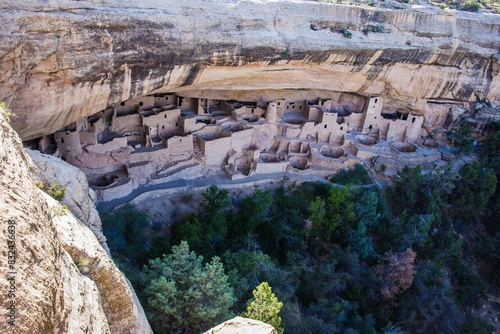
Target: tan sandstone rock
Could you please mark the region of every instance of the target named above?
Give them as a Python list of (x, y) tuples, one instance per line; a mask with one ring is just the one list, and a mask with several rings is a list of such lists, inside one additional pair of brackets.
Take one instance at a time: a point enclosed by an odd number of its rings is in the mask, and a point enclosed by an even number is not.
[(278, 334), (274, 327), (270, 325), (263, 322), (238, 316), (223, 323), (215, 327), (204, 333), (205, 334)]
[[(0, 199), (1, 225), (0, 244), (2, 248), (0, 255), (0, 290), (3, 294), (0, 300), (0, 333), (151, 333), (151, 330), (133, 290), (124, 276), (114, 265), (106, 251), (102, 248), (94, 234), (81, 222), (68, 212), (62, 214), (58, 203), (40, 190), (35, 184), (32, 173), (35, 169), (33, 163), (24, 150), (18, 136), (10, 127), (6, 121), (4, 115), (0, 113)], [(15, 263), (9, 261), (9, 245), (15, 245)], [(14, 325), (9, 325), (10, 313), (9, 307), (12, 303)], [(10, 296), (7, 293), (10, 289), (14, 295)], [(16, 240), (9, 244), (7, 240)], [(12, 276), (14, 281), (8, 280)]]
[(95, 195), (92, 189), (89, 188), (87, 179), (83, 173), (77, 168), (70, 165), (58, 158), (48, 155), (43, 154), (38, 151), (26, 149), (27, 152), (37, 167), (35, 173), (44, 184), (53, 184), (57, 183), (66, 187), (65, 195), (61, 202), (66, 205), (72, 214), (91, 229), (98, 239), (102, 247), (109, 253), (108, 247), (106, 243), (106, 238), (102, 231), (102, 226), (100, 218), (95, 206)]
[[(406, 6), (402, 9), (386, 8), (367, 8), (308, 1), (246, 1), (182, 0), (171, 2), (160, 0), (129, 1), (115, 0), (93, 0), (71, 1), (1, 0), (0, 63), (0, 100), (5, 100), (16, 114), (12, 124), (24, 140), (51, 133), (76, 120), (101, 110), (114, 103), (154, 92), (176, 91), (185, 96), (238, 100), (288, 97), (302, 90), (306, 96), (326, 97), (344, 92), (365, 96), (374, 95), (382, 96), (388, 105), (419, 113), (430, 119), (441, 119), (450, 108), (445, 103), (474, 101), (476, 97), (499, 101), (499, 85), (500, 15), (459, 12), (429, 6)], [(384, 32), (364, 32), (380, 25)], [(343, 37), (342, 28), (352, 32), (352, 38)]]

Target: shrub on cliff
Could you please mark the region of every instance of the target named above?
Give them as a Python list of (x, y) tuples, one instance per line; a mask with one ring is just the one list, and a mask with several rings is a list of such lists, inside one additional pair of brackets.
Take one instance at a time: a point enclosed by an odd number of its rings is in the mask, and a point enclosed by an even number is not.
[(10, 121), (10, 117), (12, 114), (11, 110), (8, 108), (7, 107), (5, 102), (0, 102), (0, 113), (5, 116), (8, 121)]

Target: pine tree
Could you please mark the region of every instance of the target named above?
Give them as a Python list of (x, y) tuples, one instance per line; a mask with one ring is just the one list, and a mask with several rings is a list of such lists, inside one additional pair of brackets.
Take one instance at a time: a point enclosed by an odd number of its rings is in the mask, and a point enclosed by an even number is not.
[(310, 218), (313, 224), (312, 235), (321, 239), (326, 242), (340, 242), (346, 239), (348, 229), (353, 227), (357, 219), (354, 209), (354, 202), (349, 191), (346, 187), (330, 187), (328, 196), (325, 200), (316, 196), (316, 200), (311, 203), (311, 214)]
[(209, 328), (219, 322), (224, 320), (235, 300), (233, 290), (227, 281), (223, 266), (218, 257), (214, 257), (210, 263), (202, 264), (202, 257), (190, 252), (188, 243), (184, 241), (180, 245), (172, 247), (172, 254), (149, 261), (149, 265), (145, 266), (142, 277), (143, 281), (147, 284), (145, 289), (148, 299), (148, 304), (152, 311), (151, 318), (157, 333), (183, 333), (200, 332)]
[(281, 334), (285, 331), (280, 327), (281, 323), (281, 318), (278, 314), (283, 306), (283, 303), (278, 300), (267, 282), (263, 282), (255, 288), (253, 292), (254, 298), (248, 303), (246, 311), (241, 314), (245, 317), (261, 321), (271, 325)]

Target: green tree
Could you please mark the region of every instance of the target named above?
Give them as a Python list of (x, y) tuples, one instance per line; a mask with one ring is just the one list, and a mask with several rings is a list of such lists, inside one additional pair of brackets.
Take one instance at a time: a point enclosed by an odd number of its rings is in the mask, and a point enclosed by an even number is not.
[(457, 175), (452, 169), (452, 164), (436, 169), (433, 173), (423, 174), (420, 166), (412, 167), (405, 166), (393, 179), (394, 185), (387, 189), (387, 197), (391, 205), (392, 211), (395, 216), (399, 216), (405, 211), (409, 214), (435, 214), (438, 221), (440, 212), (445, 209), (448, 204), (449, 196), (455, 188)]
[(259, 243), (264, 251), (271, 256), (275, 258), (282, 264), (286, 262), (288, 252), (303, 249), (305, 245), (303, 237), (304, 220), (301, 211), (302, 209), (305, 214), (308, 209), (308, 203), (311, 201), (302, 202), (307, 193), (312, 193), (312, 191), (305, 191), (300, 187), (295, 188), (290, 194), (286, 194), (285, 188), (281, 187), (273, 193), (273, 204), (269, 213), (270, 218), (269, 222), (260, 226), (257, 232)]
[(367, 229), (362, 220), (358, 224), (357, 229), (350, 232), (348, 237), (349, 247), (355, 251), (359, 253), (362, 258), (365, 259), (373, 254), (372, 239), (366, 233)]
[(224, 189), (220, 189), (216, 186), (212, 185), (205, 190), (202, 195), (204, 199), (200, 205), (200, 214), (199, 216), (203, 231), (204, 231), (209, 239), (208, 243), (214, 246), (214, 248), (224, 240), (227, 233), (227, 212), (230, 207), (230, 203), (228, 191)]
[(473, 163), (462, 166), (459, 172), (461, 179), (458, 181), (457, 186), (453, 195), (453, 200), (455, 215), (466, 222), (470, 222), (478, 218), (485, 210), (489, 199), (495, 192), (497, 180), (494, 170), (482, 168), (478, 161)]
[(367, 185), (373, 183), (373, 181), (364, 166), (360, 164), (355, 164), (354, 168), (348, 169), (342, 169), (330, 178), (330, 182), (343, 185)]
[(388, 189), (388, 197), (395, 215), (400, 215), (403, 211), (417, 212), (423, 206), (421, 197), (422, 175), (421, 166), (411, 167), (406, 166), (400, 171), (399, 171), (393, 179), (393, 186)]
[(278, 315), (283, 305), (275, 295), (267, 282), (263, 282), (253, 290), (253, 294), (254, 298), (249, 302), (246, 311), (241, 314), (245, 317), (261, 321), (271, 325), (281, 334), (285, 331), (281, 326), (281, 317)]
[(229, 196), (228, 191), (224, 189), (219, 189), (216, 185), (212, 185), (204, 191), (202, 195), (203, 199), (200, 205), (200, 215), (202, 219), (215, 225), (220, 225), (220, 221), (224, 221), (225, 217), (224, 216), (225, 211), (229, 208), (230, 204)]
[(146, 285), (145, 291), (150, 310), (149, 317), (157, 333), (191, 333), (204, 331), (228, 316), (229, 310), (235, 301), (232, 288), (227, 281), (223, 266), (218, 257), (214, 257), (210, 263), (202, 264), (202, 257), (190, 252), (188, 243), (184, 241), (179, 245), (172, 247), (172, 253), (150, 261), (143, 269), (142, 280)]
[(192, 249), (199, 253), (204, 254), (203, 250), (206, 244), (210, 244), (206, 239), (207, 234), (206, 234), (208, 227), (204, 229), (202, 224), (195, 214), (189, 213), (184, 219), (176, 223), (172, 227), (172, 235), (171, 242), (174, 244), (179, 244), (182, 240), (186, 241), (190, 245)]
[(245, 307), (246, 301), (251, 296), (252, 288), (264, 281), (269, 282), (278, 292), (283, 293), (283, 290), (290, 291), (294, 286), (298, 285), (298, 277), (292, 277), (290, 271), (285, 269), (277, 264), (275, 259), (264, 253), (256, 247), (251, 247), (248, 249), (242, 249), (237, 252), (233, 253), (229, 251), (225, 252), (222, 257), (225, 268), (228, 271), (229, 281), (235, 290), (235, 294), (238, 299), (238, 306)]
[(363, 191), (356, 193), (357, 200), (355, 204), (355, 212), (357, 216), (363, 223), (367, 228), (377, 225), (380, 214), (378, 214), (377, 210), (379, 203), (379, 198), (378, 193), (372, 190)]
[(495, 122), (489, 126), (491, 133), (488, 138), (484, 144), (483, 151), (483, 159), (484, 165), (494, 169), (496, 174), (500, 174), (500, 122)]
[(416, 273), (412, 287), (402, 293), (398, 298), (398, 306), (395, 311), (397, 315), (395, 319), (407, 333), (457, 333), (459, 325), (463, 318), (454, 300), (446, 269), (438, 262), (426, 261), (416, 265)]
[(228, 229), (227, 217), (230, 206), (228, 191), (224, 189), (220, 189), (216, 186), (212, 185), (205, 190), (202, 194), (203, 199), (199, 205), (198, 215), (193, 213), (189, 214), (182, 220), (174, 224), (172, 228), (172, 243), (176, 244), (184, 240), (188, 241), (193, 250), (207, 257), (211, 257), (216, 254), (224, 247), (223, 242), (226, 237)]
[(379, 201), (377, 193), (371, 190), (363, 190), (355, 192), (355, 197), (358, 198), (354, 206), (354, 210), (359, 220), (356, 227), (351, 230), (348, 235), (348, 239), (349, 247), (359, 253), (362, 258), (364, 259), (368, 257), (373, 253), (372, 238), (367, 235), (367, 231), (377, 225), (380, 216), (377, 211)]
[(268, 281), (273, 280), (278, 280), (281, 273), (280, 272), (274, 260), (268, 255), (257, 249), (245, 250), (242, 249), (237, 252), (231, 253), (233, 252), (228, 251), (222, 256), (227, 269), (233, 270), (237, 270), (241, 276), (247, 280), (249, 284), (248, 290), (250, 290), (252, 286), (255, 286), (264, 280)]
[(473, 146), (473, 141), (471, 137), (473, 129), (469, 124), (466, 124), (462, 126), (456, 131), (453, 131), (448, 133), (449, 138), (452, 140), (454, 147), (458, 149), (459, 154), (471, 154)]
[(269, 213), (271, 206), (273, 202), (273, 196), (270, 190), (265, 191), (258, 189), (252, 194), (254, 195), (248, 197), (243, 200), (241, 205), (244, 213), (243, 217), (242, 217), (246, 224), (246, 230), (251, 231), (258, 225), (270, 220)]
[(128, 204), (108, 214), (102, 215), (102, 221), (103, 231), (108, 240), (107, 242), (113, 257), (121, 262), (130, 264), (140, 270), (146, 261), (148, 253), (148, 245), (150, 241), (150, 237), (146, 233), (150, 226), (147, 214), (139, 210), (133, 205)]
[(315, 201), (311, 203), (311, 214), (310, 218), (313, 224), (312, 235), (320, 238), (326, 241), (341, 241), (345, 240), (348, 228), (352, 227), (356, 221), (356, 215), (354, 211), (354, 203), (348, 190), (346, 187), (330, 187), (328, 197), (325, 201), (318, 196)]

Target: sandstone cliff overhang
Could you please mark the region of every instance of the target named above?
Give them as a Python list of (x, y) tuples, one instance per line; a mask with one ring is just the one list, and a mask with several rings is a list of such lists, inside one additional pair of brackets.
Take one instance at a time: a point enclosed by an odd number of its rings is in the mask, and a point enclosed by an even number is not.
[[(379, 95), (399, 102), (401, 106), (421, 113), (428, 99), (471, 101), (478, 97), (499, 100), (500, 88), (498, 52), (500, 48), (500, 15), (465, 13), (418, 6), (409, 9), (367, 8), (301, 1), (221, 1), (181, 0), (173, 3), (160, 0), (134, 1), (109, 0), (63, 1), (52, 2), (1, 0), (0, 5), (1, 14), (0, 51), (1, 56), (0, 100), (5, 100), (14, 112), (13, 125), (24, 140), (51, 133), (76, 120), (100, 110), (111, 104), (156, 91), (174, 91), (189, 96), (232, 99), (257, 99), (267, 94), (278, 97), (288, 91), (306, 90), (311, 94), (326, 96), (325, 92), (351, 92), (363, 95)], [(342, 29), (352, 31), (352, 38), (345, 38)]]

